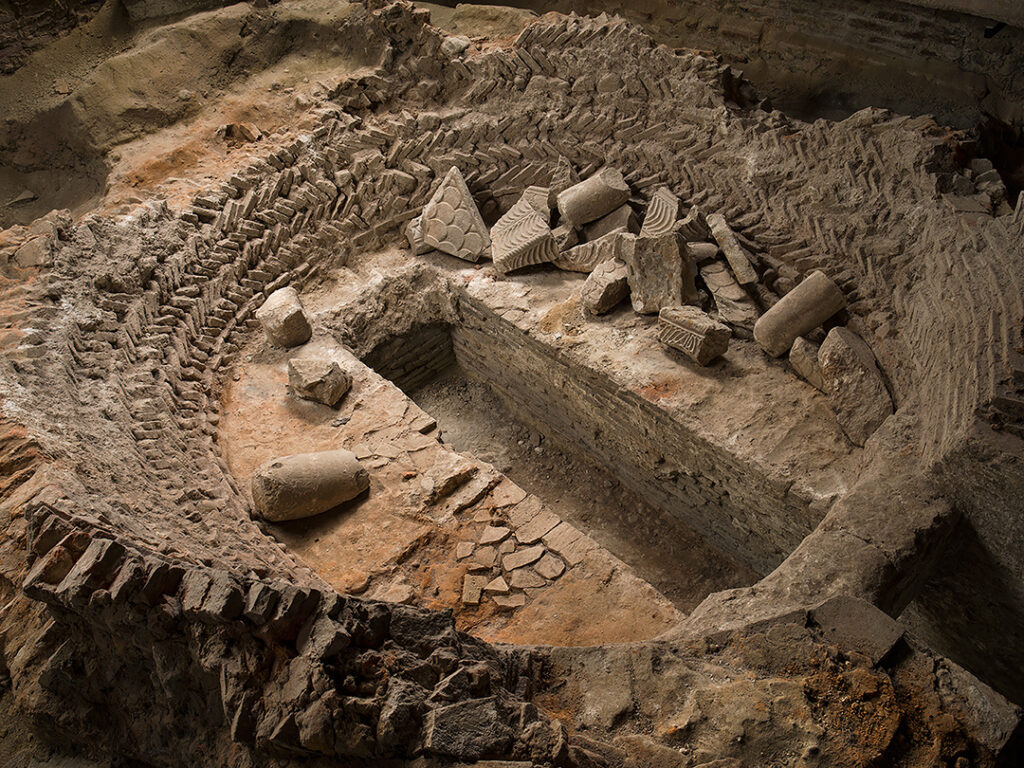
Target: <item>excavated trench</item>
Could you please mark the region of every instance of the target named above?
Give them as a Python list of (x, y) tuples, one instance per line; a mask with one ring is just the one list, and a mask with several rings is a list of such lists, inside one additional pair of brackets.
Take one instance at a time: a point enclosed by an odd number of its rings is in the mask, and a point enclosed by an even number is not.
[(560, 517), (583, 530), (684, 611), (690, 611), (712, 592), (751, 584), (783, 559), (802, 536), (773, 525), (807, 516), (807, 510), (786, 509), (794, 503), (753, 469), (724, 455), (649, 402), (626, 391), (599, 372), (569, 362), (559, 352), (495, 315), (484, 305), (464, 295), (459, 300), (459, 320), (453, 324), (430, 322), (386, 339), (363, 356), (363, 361), (398, 387), (438, 422), (440, 438), (455, 450), (489, 462), (518, 485), (537, 496)]

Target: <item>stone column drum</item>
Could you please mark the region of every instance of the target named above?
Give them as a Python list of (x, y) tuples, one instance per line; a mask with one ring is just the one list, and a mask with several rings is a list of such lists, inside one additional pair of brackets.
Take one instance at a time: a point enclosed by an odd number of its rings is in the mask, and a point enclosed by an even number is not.
[(624, 180), (621, 172), (611, 167), (605, 167), (587, 179), (563, 191), (557, 198), (557, 207), (563, 218), (574, 225), (580, 226), (600, 218), (612, 212), (628, 201), (630, 197), (629, 187)]
[(845, 299), (839, 287), (821, 271), (814, 271), (758, 319), (754, 327), (754, 338), (771, 357), (778, 357), (788, 352), (796, 338), (805, 334), (822, 324), (837, 312), (845, 307)]
[(252, 495), (256, 512), (266, 520), (277, 522), (304, 518), (322, 513), (358, 496), (370, 486), (368, 474), (351, 451), (339, 449), (330, 451), (294, 455), (278, 458), (265, 463), (254, 472), (251, 483)]

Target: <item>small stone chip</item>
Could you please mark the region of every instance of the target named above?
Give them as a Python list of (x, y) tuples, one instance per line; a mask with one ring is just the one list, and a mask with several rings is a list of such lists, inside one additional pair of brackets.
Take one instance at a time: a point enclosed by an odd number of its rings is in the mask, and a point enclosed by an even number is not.
[(485, 585), (484, 591), (489, 593), (506, 594), (509, 592), (509, 587), (504, 578), (500, 576), (498, 576)]
[(525, 589), (545, 586), (546, 582), (535, 570), (529, 567), (523, 567), (512, 572), (510, 579), (511, 587), (519, 589)]
[(473, 553), (475, 546), (472, 542), (465, 541), (457, 543), (456, 550), (455, 556), (457, 560), (461, 560), (467, 558)]
[(533, 565), (534, 570), (546, 579), (554, 580), (560, 577), (565, 571), (565, 566), (562, 560), (549, 552), (539, 561)]
[(502, 563), (503, 567), (506, 571), (513, 571), (526, 565), (532, 564), (541, 558), (546, 551), (544, 545), (537, 545), (505, 556)]
[(489, 526), (483, 530), (479, 539), (479, 543), (483, 545), (494, 544), (502, 541), (508, 537), (511, 532), (509, 528), (502, 526)]
[(474, 575), (468, 575), (464, 577), (463, 588), (462, 602), (467, 605), (475, 605), (479, 604), (482, 592), (489, 580), (488, 576)]
[(530, 520), (527, 524), (516, 530), (516, 538), (519, 543), (528, 545), (534, 544), (561, 522), (557, 515), (545, 509)]
[(497, 560), (497, 550), (492, 546), (478, 548), (473, 555), (473, 560), (477, 563), (488, 568), (493, 567)]
[(522, 593), (513, 593), (506, 595), (494, 595), (493, 599), (496, 605), (502, 608), (509, 609), (516, 609), (524, 606), (526, 602), (526, 596)]

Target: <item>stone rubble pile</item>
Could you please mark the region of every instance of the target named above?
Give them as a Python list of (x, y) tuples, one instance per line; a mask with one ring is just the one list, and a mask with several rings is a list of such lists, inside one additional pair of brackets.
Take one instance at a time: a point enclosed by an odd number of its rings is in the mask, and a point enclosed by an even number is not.
[[(823, 356), (806, 337), (844, 311), (847, 301), (840, 287), (819, 269), (802, 279), (794, 269), (755, 254), (756, 246), (738, 233), (721, 213), (705, 214), (696, 204), (683, 213), (683, 203), (667, 186), (656, 187), (646, 201), (635, 196), (620, 169), (606, 166), (581, 181), (570, 163), (562, 157), (547, 186), (530, 185), (488, 231), (458, 167), (452, 166), (421, 215), (409, 222), (406, 233), (411, 249), (418, 255), (434, 248), (475, 263), (488, 252), (497, 271), (504, 275), (532, 266), (549, 264), (561, 270), (588, 274), (579, 292), (582, 305), (592, 316), (609, 313), (628, 297), (636, 314), (658, 316), (657, 339), (704, 367), (726, 354), (731, 336), (754, 340), (773, 359), (790, 353), (791, 366), (803, 378), (829, 396), (843, 431), (858, 446), (893, 412), (892, 401), (869, 347), (851, 329), (833, 328)], [(470, 595), (486, 591), (483, 584)]]

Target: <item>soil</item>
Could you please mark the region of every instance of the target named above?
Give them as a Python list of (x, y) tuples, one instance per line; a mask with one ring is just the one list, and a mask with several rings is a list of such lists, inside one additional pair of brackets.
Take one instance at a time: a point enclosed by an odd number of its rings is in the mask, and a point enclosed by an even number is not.
[(418, 405), (437, 420), (443, 441), (460, 453), (488, 462), (523, 488), (541, 498), (560, 517), (588, 534), (614, 555), (631, 565), (638, 575), (671, 600), (679, 610), (689, 612), (711, 592), (755, 583), (758, 575), (711, 547), (699, 534), (666, 512), (650, 506), (573, 448), (522, 424), (508, 405), (485, 385), (457, 366), (409, 394)]

